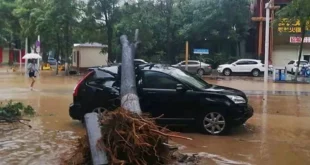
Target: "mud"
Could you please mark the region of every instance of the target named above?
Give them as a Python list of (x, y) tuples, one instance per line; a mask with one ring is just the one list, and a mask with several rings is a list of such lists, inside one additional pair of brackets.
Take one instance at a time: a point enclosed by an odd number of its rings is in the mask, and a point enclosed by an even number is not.
[[(211, 83), (237, 88), (244, 91), (249, 96), (249, 100), (255, 110), (255, 115), (249, 120), (245, 126), (234, 129), (229, 136), (211, 136), (188, 132), (181, 133), (185, 136), (193, 138), (193, 141), (174, 139), (175, 143), (182, 144), (180, 148), (182, 152), (191, 153), (196, 153), (204, 158), (200, 164), (234, 164), (238, 165), (257, 164), (275, 165), (274, 164), (288, 165), (292, 164), (305, 165), (310, 164), (310, 86), (303, 84), (275, 84), (271, 82), (264, 84), (260, 80), (242, 79), (235, 78), (231, 80), (219, 79), (207, 79), (205, 80)], [(55, 76), (49, 72), (42, 72), (35, 85), (37, 91), (30, 91), (28, 88), (30, 81), (22, 75), (3, 71), (0, 74), (0, 101), (11, 99), (21, 101), (34, 107), (39, 115), (33, 118), (31, 122), (32, 129), (25, 127), (10, 131), (5, 131), (0, 129), (0, 165), (50, 165), (59, 164), (59, 159), (61, 155), (72, 151), (73, 144), (77, 138), (85, 133), (82, 125), (77, 121), (72, 121), (68, 114), (68, 106), (72, 101), (72, 91), (79, 77), (69, 77)]]

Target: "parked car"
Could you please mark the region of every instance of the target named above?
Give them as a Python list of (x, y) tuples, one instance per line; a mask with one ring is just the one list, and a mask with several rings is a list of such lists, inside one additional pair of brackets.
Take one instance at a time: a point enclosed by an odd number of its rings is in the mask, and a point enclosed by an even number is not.
[(134, 65), (136, 65), (147, 64), (149, 62), (144, 61), (146, 60), (140, 59), (134, 59)]
[(220, 65), (219, 66), (217, 69), (218, 72), (226, 76), (229, 76), (233, 74), (234, 73), (249, 73), (253, 76), (255, 77), (259, 76), (263, 71), (264, 73), (264, 64), (261, 63), (261, 60), (247, 59), (240, 59), (230, 64), (226, 64)]
[[(134, 59), (134, 64), (135, 66), (145, 64), (149, 63), (145, 61), (146, 60), (140, 59)], [(109, 64), (109, 66), (117, 66), (121, 64), (121, 63), (114, 62), (114, 63)]]
[(57, 60), (53, 58), (49, 58), (47, 62), (48, 63), (51, 65), (56, 65), (57, 61)]
[[(295, 73), (297, 69), (298, 61), (299, 60), (291, 60), (285, 67), (286, 70), (291, 73)], [(300, 70), (301, 72), (302, 67), (310, 67), (310, 63), (309, 65), (308, 61), (304, 60), (300, 60), (299, 72)]]
[[(197, 74), (201, 76), (205, 74), (210, 74), (212, 73), (212, 69), (210, 64), (206, 64), (206, 63), (194, 60), (188, 60), (188, 72)], [(184, 70), (186, 69), (186, 63), (185, 61), (182, 61), (179, 63), (171, 66)]]
[[(241, 125), (247, 121), (253, 114), (253, 108), (248, 104), (248, 100), (246, 96), (243, 92), (236, 89), (209, 84), (197, 76), (177, 68), (151, 64), (140, 65), (136, 70), (137, 84), (137, 92), (140, 99), (141, 110), (145, 113), (149, 113), (154, 117), (163, 116), (155, 120), (160, 124), (168, 125), (172, 124), (189, 125), (196, 125), (203, 133), (207, 133), (215, 135), (226, 133), (233, 127)], [(85, 77), (80, 80), (74, 89), (73, 96), (73, 102), (70, 106), (69, 111), (71, 118), (78, 120), (83, 120), (83, 117), (86, 113), (91, 112), (102, 107), (110, 110), (120, 106), (119, 96), (120, 98), (120, 77), (119, 66), (110, 66), (112, 67), (96, 68), (89, 72)]]

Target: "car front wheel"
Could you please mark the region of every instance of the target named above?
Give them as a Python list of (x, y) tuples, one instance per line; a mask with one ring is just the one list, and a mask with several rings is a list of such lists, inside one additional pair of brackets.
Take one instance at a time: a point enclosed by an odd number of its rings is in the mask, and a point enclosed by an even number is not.
[(231, 74), (231, 70), (229, 69), (224, 69), (223, 74), (226, 76), (230, 76)]
[(229, 131), (230, 127), (228, 124), (228, 121), (223, 112), (208, 112), (204, 114), (206, 115), (200, 116), (202, 117), (200, 120), (200, 127), (202, 132), (205, 133), (213, 135), (219, 135), (227, 133)]

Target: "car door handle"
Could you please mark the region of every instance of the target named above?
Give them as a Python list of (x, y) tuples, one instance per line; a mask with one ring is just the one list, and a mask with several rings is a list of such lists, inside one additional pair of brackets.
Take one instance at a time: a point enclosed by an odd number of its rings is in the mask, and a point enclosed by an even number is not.
[(156, 92), (149, 91), (145, 93), (151, 94), (155, 94)]

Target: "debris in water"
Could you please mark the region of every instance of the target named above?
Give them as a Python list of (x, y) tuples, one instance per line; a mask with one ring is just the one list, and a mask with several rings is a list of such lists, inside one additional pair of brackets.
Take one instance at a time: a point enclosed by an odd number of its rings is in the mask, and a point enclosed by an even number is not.
[(23, 122), (29, 122), (30, 120), (21, 118), (24, 116), (32, 116), (35, 114), (35, 110), (29, 105), (27, 106), (20, 102), (14, 102), (11, 100), (6, 104), (4, 106), (2, 102), (0, 105), (0, 123), (18, 123), (26, 125), (31, 128), (31, 126)]
[[(171, 162), (178, 162), (178, 160), (185, 161), (191, 161), (192, 159), (182, 157), (173, 155), (178, 148), (168, 144), (168, 138), (178, 138), (190, 140), (193, 139), (173, 134), (167, 128), (160, 127), (155, 124), (155, 118), (151, 118), (147, 115), (140, 115), (120, 108), (113, 111), (106, 111), (99, 114), (99, 121), (101, 128), (102, 137), (98, 140), (97, 147), (105, 151), (107, 154), (109, 160), (109, 164), (120, 165), (118, 164), (135, 165), (141, 165), (150, 164), (154, 165), (159, 164), (171, 164)], [(63, 164), (76, 165), (88, 164), (91, 160), (90, 151), (87, 138), (84, 138), (80, 140), (77, 148), (69, 159), (63, 159)]]
[(101, 132), (102, 136), (98, 143), (98, 148), (105, 150), (109, 159), (110, 164), (120, 164), (135, 165), (154, 164), (152, 165), (161, 164), (165, 164), (169, 162), (171, 158), (172, 151), (167, 143), (169, 138), (173, 137), (191, 140), (190, 138), (180, 136), (172, 134), (167, 128), (160, 127), (155, 124), (154, 118), (151, 118), (147, 115), (139, 115), (135, 113), (120, 108), (113, 111), (105, 111), (99, 115), (99, 122), (101, 126)]
[(71, 155), (64, 155), (62, 158), (61, 165), (91, 165), (91, 154), (88, 142), (88, 140), (87, 136), (85, 136), (83, 137), (78, 139), (78, 141), (76, 145), (77, 146), (76, 148)]

